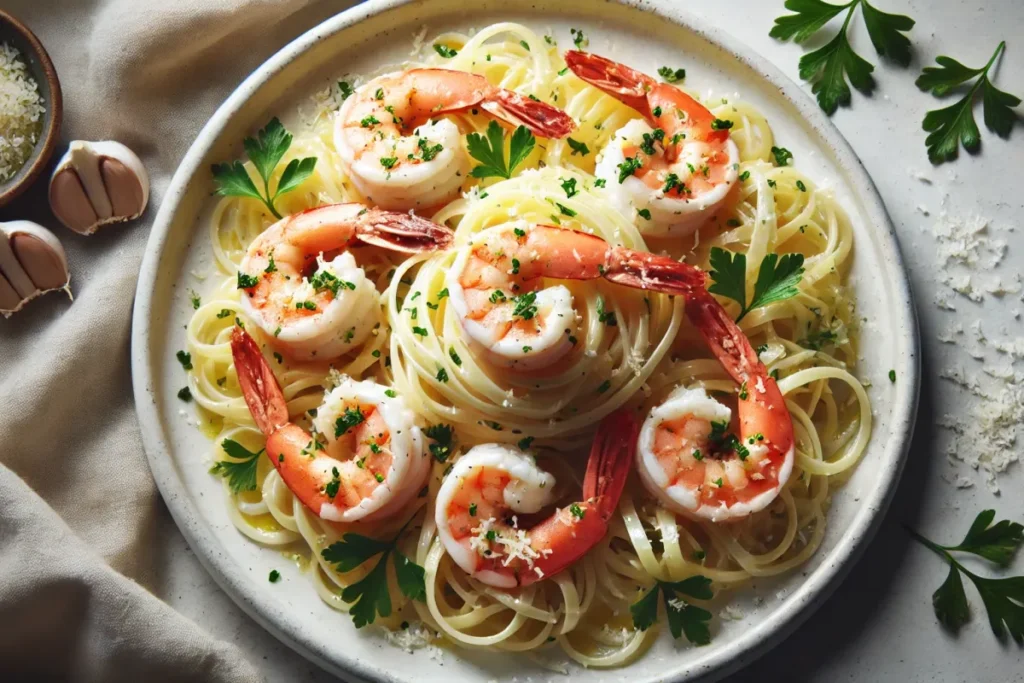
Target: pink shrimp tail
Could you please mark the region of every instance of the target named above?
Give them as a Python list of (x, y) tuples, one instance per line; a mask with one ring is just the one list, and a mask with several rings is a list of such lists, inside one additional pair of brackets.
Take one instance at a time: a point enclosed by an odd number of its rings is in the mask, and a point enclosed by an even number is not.
[(689, 264), (666, 257), (616, 246), (609, 250), (604, 277), (613, 282), (635, 288), (660, 292), (665, 294), (687, 296), (705, 291), (705, 275), (703, 271)]
[(754, 376), (764, 375), (767, 380), (774, 383), (767, 374), (749, 340), (728, 313), (712, 295), (704, 291), (695, 293), (686, 301), (686, 310), (687, 316), (697, 329), (716, 357), (737, 384), (745, 383)]
[(647, 94), (656, 83), (652, 78), (622, 64), (594, 54), (580, 51), (567, 51), (564, 56), (567, 65), (578, 77), (635, 109), (646, 117), (651, 117)]
[(562, 110), (549, 104), (531, 99), (509, 90), (497, 89), (495, 93), (479, 104), (482, 108), (501, 120), (517, 125), (523, 125), (535, 135), (547, 138), (563, 138), (569, 135), (576, 127), (572, 118)]
[(593, 443), (583, 484), (583, 498), (587, 501), (591, 501), (601, 519), (606, 523), (613, 515), (617, 507), (626, 483), (634, 459), (638, 433), (638, 426), (632, 414), (623, 408), (605, 418), (599, 426)]
[(364, 243), (406, 253), (413, 253), (445, 249), (453, 242), (454, 232), (447, 227), (409, 213), (386, 211), (378, 209), (369, 209), (357, 218), (356, 239)]
[(262, 433), (268, 437), (283, 425), (290, 422), (285, 399), (274, 374), (254, 339), (241, 328), (235, 327), (232, 333), (231, 348), (238, 379), (245, 401), (256, 424)]

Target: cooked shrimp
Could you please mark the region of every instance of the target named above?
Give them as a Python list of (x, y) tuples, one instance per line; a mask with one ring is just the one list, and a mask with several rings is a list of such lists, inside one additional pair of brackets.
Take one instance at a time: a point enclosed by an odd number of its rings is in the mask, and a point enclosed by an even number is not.
[(290, 421), (285, 401), (278, 382), (256, 343), (248, 333), (236, 327), (232, 335), (232, 353), (243, 396), (258, 427), (267, 438), (265, 451), (286, 485), (306, 507), (322, 519), (339, 522), (379, 519), (390, 515), (402, 508), (424, 486), (430, 462), (423, 433), (416, 423), (416, 417), (400, 396), (390, 396), (387, 388), (371, 381), (355, 381), (347, 377), (327, 395), (314, 420), (313, 434)]
[(781, 392), (743, 333), (711, 295), (702, 292), (687, 299), (687, 314), (724, 367), (739, 386), (738, 405), (738, 437), (728, 407), (708, 396), (702, 388), (677, 388), (663, 403), (652, 410), (642, 426), (637, 449), (638, 470), (645, 487), (669, 508), (683, 514), (716, 522), (741, 518), (764, 508), (775, 499), (791, 474), (795, 454), (792, 420)]
[(601, 540), (616, 509), (631, 466), (636, 440), (636, 423), (629, 413), (621, 411), (606, 418), (598, 428), (592, 448), (583, 485), (581, 501), (555, 510), (552, 514), (531, 528), (522, 528), (518, 522), (518, 514), (531, 515), (554, 503), (555, 478), (538, 467), (532, 458), (516, 448), (497, 444), (476, 445), (458, 460), (440, 488), (436, 501), (435, 516), (439, 536), (447, 552), (458, 566), (483, 583), (502, 588), (528, 585), (568, 568)]
[(536, 369), (550, 366), (564, 356), (573, 346), (572, 338), (578, 326), (572, 295), (565, 285), (544, 282), (544, 278), (555, 279), (588, 280), (601, 278), (630, 287), (673, 294), (686, 294), (695, 289), (703, 291), (704, 273), (697, 268), (665, 257), (611, 245), (599, 237), (578, 231), (519, 221), (495, 226), (478, 233), (467, 248), (460, 252), (446, 278), (450, 299), (467, 339), (493, 363), (516, 369)]
[(252, 242), (240, 266), (239, 287), (245, 290), (241, 300), (242, 309), (250, 319), (264, 331), (275, 348), (298, 360), (330, 360), (362, 344), (374, 327), (379, 300), (377, 290), (346, 248), (359, 242), (404, 252), (412, 252), (446, 248), (453, 236), (449, 229), (418, 217), (368, 208), (356, 203), (323, 206), (287, 217), (271, 226)]
[(437, 116), (476, 107), (511, 125), (524, 125), (539, 137), (563, 138), (575, 128), (572, 118), (556, 107), (492, 85), (484, 77), (467, 72), (430, 68), (391, 73), (372, 80), (347, 99), (340, 110), (335, 132), (335, 145), (354, 184), (370, 203), (385, 209), (402, 210), (435, 207), (455, 197), (470, 171), (471, 162), (462, 140), (462, 133), (453, 121)]
[[(631, 121), (617, 131), (604, 150), (595, 170), (596, 175), (606, 180), (606, 187), (619, 208), (628, 216), (636, 216), (643, 234), (685, 236), (694, 232), (726, 197), (738, 178), (739, 150), (730, 137), (727, 125), (718, 121), (708, 109), (677, 87), (663, 83), (623, 65), (593, 54), (569, 50), (565, 56), (569, 68), (580, 78), (638, 111), (646, 121)], [(649, 220), (637, 212), (645, 210), (650, 214)]]

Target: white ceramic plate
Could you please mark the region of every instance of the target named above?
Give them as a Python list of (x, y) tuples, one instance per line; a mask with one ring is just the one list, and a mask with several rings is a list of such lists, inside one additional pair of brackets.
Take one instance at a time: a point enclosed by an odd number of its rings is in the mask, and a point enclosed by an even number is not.
[[(356, 7), (307, 32), (260, 67), (232, 94), (203, 129), (176, 172), (154, 226), (141, 271), (134, 312), (132, 355), (134, 390), (145, 446), (154, 477), (176, 522), (211, 574), (244, 610), (290, 646), (334, 673), (376, 680), (548, 680), (553, 675), (520, 656), (448, 650), (440, 657), (394, 650), (373, 630), (355, 631), (349, 618), (323, 605), (307, 579), (276, 551), (262, 548), (237, 532), (227, 517), (220, 483), (207, 474), (210, 445), (175, 395), (185, 380), (173, 353), (184, 346), (183, 327), (190, 315), (189, 287), (201, 288), (189, 271), (212, 272), (212, 252), (202, 216), (212, 204), (210, 164), (240, 156), (242, 139), (275, 115), (289, 116), (312, 93), (345, 73), (360, 73), (407, 58), (414, 37), (426, 24), (428, 35), (506, 20), (524, 22), (539, 31), (554, 31), (561, 45), (571, 45), (568, 27), (582, 28), (590, 38), (589, 49), (650, 73), (663, 64), (687, 67), (687, 87), (746, 100), (765, 113), (780, 144), (794, 151), (797, 167), (820, 183), (833, 186), (855, 225), (856, 243), (852, 280), (867, 327), (859, 373), (870, 382), (876, 422), (870, 447), (849, 482), (834, 497), (823, 547), (801, 570), (772, 581), (759, 581), (731, 602), (743, 617), (719, 623), (712, 644), (701, 649), (674, 643), (665, 633), (649, 653), (624, 671), (572, 671), (574, 681), (676, 681), (716, 678), (738, 668), (790, 633), (838, 584), (877, 528), (898, 481), (913, 427), (918, 391), (918, 332), (910, 291), (893, 229), (875, 187), (847, 143), (808, 96), (764, 59), (728, 37), (665, 3), (567, 1), (556, 11), (522, 0), (383, 0)], [(285, 580), (271, 586), (266, 578), (271, 568), (281, 570)], [(886, 379), (890, 368), (898, 373), (895, 385)]]

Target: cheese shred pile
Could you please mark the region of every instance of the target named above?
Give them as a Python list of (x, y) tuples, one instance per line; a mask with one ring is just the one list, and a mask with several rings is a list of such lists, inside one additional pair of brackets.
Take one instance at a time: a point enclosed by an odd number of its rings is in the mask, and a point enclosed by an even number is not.
[(0, 48), (0, 182), (5, 182), (14, 176), (28, 160), (41, 132), (44, 109), (43, 100), (39, 93), (37, 84), (28, 72), (27, 67), (19, 52), (6, 43), (1, 43)]

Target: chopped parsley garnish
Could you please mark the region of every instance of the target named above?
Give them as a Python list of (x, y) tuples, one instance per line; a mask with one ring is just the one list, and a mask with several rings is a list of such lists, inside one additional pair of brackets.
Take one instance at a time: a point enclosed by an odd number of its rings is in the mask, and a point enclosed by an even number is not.
[(439, 382), (446, 383), (449, 381), (449, 377), (445, 368), (440, 368), (436, 374), (436, 378)]
[(577, 141), (570, 137), (567, 137), (567, 142), (572, 151), (571, 152), (570, 156), (578, 154), (582, 156), (589, 155), (590, 151), (586, 143)]
[(619, 172), (618, 181), (621, 184), (629, 177), (642, 167), (642, 161), (637, 157), (627, 157), (619, 164), (617, 166)]
[(281, 576), (279, 570), (270, 570), (268, 577), (269, 582), (276, 583), (280, 580)]
[(531, 132), (524, 126), (518, 126), (511, 136), (509, 158), (507, 164), (504, 156), (503, 131), (500, 125), (493, 120), (489, 122), (485, 137), (476, 133), (470, 133), (467, 137), (467, 147), (471, 156), (481, 163), (470, 172), (473, 177), (481, 179), (491, 177), (510, 178), (516, 167), (522, 163), (534, 149), (536, 141)]
[(384, 97), (384, 92), (383, 88), (377, 88), (374, 95), (374, 99), (377, 100), (382, 100)]
[(585, 515), (585, 510), (582, 509), (578, 503), (574, 503), (569, 506), (569, 510), (572, 516), (580, 520), (584, 519)]
[(258, 458), (264, 452), (263, 448), (256, 452), (249, 451), (238, 442), (230, 439), (224, 439), (221, 443), (221, 447), (227, 455), (235, 460), (220, 460), (213, 465), (208, 472), (218, 475), (227, 479), (229, 489), (234, 493), (239, 493), (247, 491), (255, 491), (257, 487), (257, 476)]
[(434, 43), (433, 48), (441, 57), (449, 59), (454, 57), (458, 54), (457, 50), (451, 48), (447, 46)]
[(554, 202), (559, 209), (562, 215), (570, 217), (575, 217), (577, 214), (577, 212), (561, 204), (562, 203)]
[(297, 188), (313, 173), (317, 158), (311, 157), (291, 159), (282, 173), (274, 193), (270, 192), (270, 179), (275, 169), (291, 145), (292, 136), (275, 116), (258, 134), (256, 139), (247, 136), (243, 142), (246, 153), (263, 183), (262, 193), (256, 186), (244, 165), (239, 161), (212, 165), (212, 172), (216, 187), (214, 194), (225, 196), (253, 197), (262, 202), (276, 219), (283, 218), (274, 205), (278, 197)]
[(724, 482), (722, 478), (721, 477), (717, 479), (712, 482), (717, 485), (716, 486), (720, 488), (723, 487)]
[(793, 155), (788, 149), (774, 146), (771, 148), (771, 152), (774, 157), (776, 164), (781, 167), (787, 166), (792, 159)]
[(381, 165), (386, 169), (390, 170), (396, 165), (398, 160), (397, 157), (383, 157), (379, 159)]
[(396, 398), (397, 396), (397, 392), (391, 389), (387, 389), (384, 394), (390, 398)]
[(598, 387), (597, 392), (602, 394), (606, 392), (610, 389), (611, 385), (610, 380), (606, 380)]
[(664, 80), (670, 83), (674, 83), (684, 79), (686, 75), (685, 69), (681, 68), (675, 69), (667, 66), (663, 66), (658, 68), (657, 72)]
[(494, 290), (489, 297), (489, 301), (492, 303), (497, 303), (505, 301), (507, 297), (501, 290)]
[(379, 124), (380, 122), (374, 115), (369, 115), (365, 117), (360, 121), (361, 127), (366, 128)]
[(439, 143), (435, 145), (431, 146), (429, 141), (425, 138), (419, 138), (417, 141), (417, 145), (421, 153), (421, 157), (423, 161), (430, 161), (434, 159), (439, 152), (443, 151), (443, 146)]
[(582, 30), (574, 28), (570, 28), (570, 32), (573, 42), (577, 49), (581, 49), (589, 44), (589, 40), (585, 36)]
[(776, 254), (767, 254), (761, 262), (752, 297), (748, 306), (746, 295), (746, 254), (736, 254), (714, 246), (710, 254), (711, 269), (710, 273), (713, 283), (707, 291), (738, 301), (741, 308), (737, 323), (753, 309), (796, 296), (799, 292), (798, 286), (804, 272), (803, 264), (804, 258), (800, 253)]
[(179, 362), (182, 366), (185, 371), (189, 371), (193, 369), (193, 366), (191, 360), (191, 354), (182, 350), (178, 350), (176, 353), (176, 357)]
[(738, 178), (741, 182), (745, 181), (749, 178), (750, 174), (749, 170), (744, 172), (740, 174)]
[(193, 309), (198, 310), (201, 305), (201, 297), (197, 293), (190, 289), (190, 298)]
[(515, 274), (519, 274), (520, 268), (520, 261), (515, 258), (511, 258), (511, 267), (512, 265), (511, 273), (515, 275)]
[(802, 180), (797, 180), (795, 184), (798, 189), (802, 192), (806, 192), (807, 190), (806, 186), (805, 185)]
[(726, 120), (715, 118), (712, 122), (711, 126), (712, 130), (727, 130), (732, 128), (734, 124), (732, 120)]
[(437, 462), (443, 463), (447, 461), (453, 451), (454, 439), (454, 430), (452, 426), (447, 424), (437, 424), (426, 428), (423, 433), (435, 443), (429, 444), (429, 450)]
[(428, 336), (428, 331), (424, 328), (416, 326), (412, 326), (412, 332), (417, 335), (424, 337)]
[(365, 417), (361, 411), (361, 408), (357, 406), (354, 410), (346, 407), (343, 415), (337, 418), (335, 422), (335, 438), (339, 438), (345, 434), (351, 429), (361, 424), (365, 421)]
[(462, 365), (462, 361), (460, 357), (455, 350), (454, 347), (449, 347), (449, 355), (451, 359), (457, 367)]
[(350, 532), (344, 534), (340, 540), (330, 545), (321, 552), (322, 559), (336, 566), (338, 572), (350, 572), (380, 554), (380, 558), (363, 579), (344, 588), (341, 593), (341, 599), (352, 605), (350, 612), (356, 629), (374, 623), (377, 616), (390, 617), (392, 607), (388, 585), (387, 561), (390, 555), (394, 555), (394, 568), (398, 586), (402, 593), (410, 599), (424, 601), (426, 596), (425, 577), (424, 569), (411, 560), (397, 549), (397, 541), (405, 530), (404, 526), (393, 539), (381, 540)]
[(525, 320), (531, 320), (537, 313), (537, 307), (535, 304), (537, 296), (536, 292), (531, 291), (511, 298), (514, 305), (512, 316), (519, 317)]
[(604, 301), (604, 299), (599, 297), (597, 303), (598, 321), (609, 326), (617, 326), (617, 319), (614, 311), (606, 311)]
[(599, 178), (594, 180), (594, 186), (597, 187), (604, 188), (606, 185), (606, 180), (603, 178)]
[(353, 87), (349, 83), (345, 81), (339, 81), (337, 84), (343, 101), (352, 95), (355, 91)]
[(1005, 641), (1007, 632), (1018, 644), (1024, 643), (1024, 576), (1000, 578), (984, 578), (968, 570), (953, 557), (954, 552), (969, 553), (985, 559), (1003, 568), (1008, 567), (1024, 539), (1024, 528), (1020, 523), (1003, 520), (993, 525), (995, 511), (990, 509), (979, 513), (964, 538), (957, 546), (942, 546), (907, 528), (912, 537), (944, 559), (951, 566), (945, 582), (932, 594), (933, 608), (941, 624), (955, 633), (970, 620), (971, 615), (961, 577), (961, 572), (975, 585), (988, 615), (990, 625), (998, 640)]
[(890, 382), (895, 383), (896, 381), (896, 371), (892, 368), (888, 373), (888, 377), (890, 381)]
[(649, 209), (638, 209), (637, 212), (638, 215), (646, 220), (651, 220), (651, 214)]
[(711, 642), (709, 626), (712, 616), (710, 612), (699, 607), (689, 604), (679, 597), (679, 594), (701, 600), (712, 600), (711, 580), (701, 575), (696, 575), (679, 582), (667, 582), (657, 581), (655, 586), (629, 607), (634, 627), (644, 632), (656, 622), (658, 610), (658, 594), (661, 592), (670, 631), (676, 640), (684, 635), (689, 642), (698, 645), (705, 645)]
[(177, 392), (177, 398), (187, 403), (192, 401), (192, 395), (189, 387), (186, 386)]
[(528, 450), (531, 446), (534, 440), (534, 437), (524, 437), (518, 441), (517, 445), (520, 450)]
[(237, 277), (237, 289), (250, 289), (257, 286), (259, 282), (258, 278), (244, 273), (238, 270)]
[(337, 468), (333, 466), (332, 471), (332, 478), (324, 487), (325, 494), (332, 500), (336, 497), (340, 489), (340, 474)]
[(469, 506), (468, 511), (469, 515), (475, 517), (477, 513), (477, 504), (472, 502)]
[(574, 178), (562, 179), (561, 186), (566, 194), (567, 198), (571, 198), (580, 192), (577, 188), (577, 180)]

